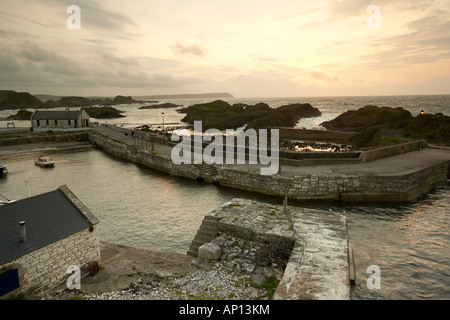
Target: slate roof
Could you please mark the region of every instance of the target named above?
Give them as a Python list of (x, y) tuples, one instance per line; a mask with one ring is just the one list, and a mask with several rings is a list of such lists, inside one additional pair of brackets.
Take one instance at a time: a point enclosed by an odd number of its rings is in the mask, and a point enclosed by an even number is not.
[[(86, 229), (99, 222), (92, 214), (66, 186), (62, 186), (56, 190), (0, 206), (0, 266), (3, 264), (51, 244), (71, 235)], [(21, 242), (21, 230), (20, 221), (26, 221), (26, 242)]]
[(32, 119), (41, 120), (76, 120), (80, 118), (81, 112), (80, 110), (76, 111), (46, 111), (38, 110), (32, 115)]

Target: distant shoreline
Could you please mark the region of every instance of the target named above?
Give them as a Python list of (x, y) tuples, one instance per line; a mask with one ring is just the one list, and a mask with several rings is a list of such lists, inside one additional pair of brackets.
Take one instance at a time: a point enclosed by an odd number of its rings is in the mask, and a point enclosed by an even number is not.
[(208, 98), (217, 99), (230, 98), (234, 98), (233, 94), (228, 93), (224, 92), (226, 93), (216, 93), (194, 94), (186, 94), (164, 95), (159, 95), (137, 96), (133, 96), (134, 99), (153, 99), (157, 100), (166, 99), (191, 99)]

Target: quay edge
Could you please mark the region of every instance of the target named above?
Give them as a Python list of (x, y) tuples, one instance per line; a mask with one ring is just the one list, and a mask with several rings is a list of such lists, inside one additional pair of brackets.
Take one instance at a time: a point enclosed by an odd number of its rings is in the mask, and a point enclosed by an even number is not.
[(336, 200), (344, 202), (357, 201), (391, 201), (396, 202), (411, 201), (428, 192), (440, 184), (445, 182), (450, 176), (450, 150), (428, 149), (413, 151), (366, 163), (356, 164), (343, 164), (299, 167), (283, 165), (280, 173), (272, 176), (259, 175), (259, 167), (243, 166), (224, 166), (210, 165), (208, 171), (201, 165), (185, 164), (177, 165), (172, 162), (166, 146), (152, 145), (153, 150), (146, 150), (102, 134), (94, 130), (90, 130), (88, 138), (91, 144), (112, 155), (161, 171), (178, 176), (262, 194), (280, 197), (287, 197), (291, 200)]

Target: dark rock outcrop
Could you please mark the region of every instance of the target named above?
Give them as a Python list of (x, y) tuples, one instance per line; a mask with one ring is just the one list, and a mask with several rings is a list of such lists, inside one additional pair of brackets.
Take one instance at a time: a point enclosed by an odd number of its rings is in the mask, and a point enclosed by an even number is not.
[(182, 106), (180, 105), (179, 105), (171, 103), (161, 103), (163, 104), (158, 104), (150, 105), (139, 107), (139, 109), (151, 109), (168, 108), (176, 108)]
[(348, 111), (331, 120), (320, 124), (329, 130), (351, 132), (359, 132), (351, 141), (358, 147), (369, 147), (393, 144), (420, 139), (424, 139), (431, 143), (443, 144), (450, 145), (450, 117), (442, 114), (426, 114), (413, 117), (410, 112), (402, 108), (395, 108), (370, 106), (366, 106), (357, 110)]
[(120, 111), (112, 107), (107, 106), (103, 106), (101, 107), (85, 107), (84, 109), (89, 115), (91, 117), (98, 119), (105, 119), (118, 118), (125, 117), (121, 114), (124, 111)]
[(73, 96), (69, 96), (67, 97), (63, 97), (56, 101), (52, 100), (50, 100), (44, 103), (43, 104), (40, 108), (47, 108), (66, 107), (77, 107), (92, 106), (94, 103), (95, 105), (94, 100), (88, 99), (88, 98)]
[(247, 128), (260, 129), (276, 126), (281, 127), (293, 127), (301, 118), (321, 115), (320, 111), (309, 104), (299, 104), (283, 106), (275, 109), (270, 107), (264, 103), (260, 103), (253, 105), (248, 105), (240, 103), (232, 105), (222, 100), (217, 100), (212, 102), (203, 104), (198, 104), (185, 108), (179, 110), (178, 112), (187, 114), (181, 121), (191, 124), (195, 121), (202, 121), (203, 129), (215, 128), (220, 130), (233, 129), (247, 125)]
[(11, 90), (0, 90), (0, 110), (36, 108), (42, 105), (42, 101), (27, 92), (18, 92)]
[(16, 114), (8, 116), (6, 119), (11, 120), (30, 120), (30, 118), (32, 114), (33, 113), (24, 109), (20, 109)]
[(111, 104), (126, 104), (139, 103), (140, 101), (135, 100), (130, 96), (124, 96), (118, 95), (113, 99), (113, 103)]
[(450, 145), (450, 116), (443, 115), (441, 112), (436, 114), (429, 114), (419, 115), (409, 120), (403, 129), (404, 136), (409, 137), (413, 139), (424, 139), (431, 143), (435, 143), (439, 144)]
[(88, 98), (76, 96), (71, 96), (63, 97), (56, 101), (52, 100), (48, 100), (39, 107), (41, 108), (67, 107), (88, 107), (97, 105), (104, 106), (110, 106), (114, 105), (123, 104), (139, 103), (140, 101), (135, 100), (131, 98), (131, 96), (127, 97), (118, 95), (113, 100), (106, 98), (105, 99), (99, 98)]
[(361, 132), (372, 126), (377, 126), (379, 125), (384, 126), (401, 123), (412, 118), (412, 116), (410, 112), (402, 108), (393, 108), (385, 107), (381, 108), (376, 106), (366, 106), (357, 110), (350, 110), (329, 121), (323, 122), (321, 125), (329, 130), (356, 132)]

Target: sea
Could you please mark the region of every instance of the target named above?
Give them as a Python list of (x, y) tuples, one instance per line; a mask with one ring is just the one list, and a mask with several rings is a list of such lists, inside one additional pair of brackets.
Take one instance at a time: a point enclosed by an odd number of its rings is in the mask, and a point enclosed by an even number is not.
[[(234, 198), (245, 198), (282, 206), (282, 199), (204, 183), (169, 175), (143, 166), (118, 159), (88, 145), (71, 148), (57, 148), (36, 145), (32, 150), (0, 150), (0, 157), (6, 161), (10, 174), (6, 179), (0, 179), (0, 198), (15, 200), (54, 190), (62, 185), (67, 185), (94, 214), (100, 220), (99, 229), (101, 239), (126, 245), (153, 250), (175, 252), (185, 254), (205, 215)], [(357, 282), (352, 286), (351, 297), (356, 300), (449, 300), (450, 294), (450, 179), (429, 193), (414, 201), (398, 203), (343, 203), (335, 201), (290, 201), (288, 205), (338, 212), (347, 217), (349, 244), (353, 249)], [(355, 110), (366, 105), (402, 107), (415, 115), (421, 112), (450, 114), (450, 95), (428, 96), (331, 97), (271, 98), (222, 99), (232, 104), (240, 102), (250, 104), (264, 102), (273, 107), (294, 103), (309, 103), (321, 111), (323, 116), (299, 121), (297, 128), (321, 128), (320, 124), (348, 110)], [(124, 111), (124, 118), (108, 119), (108, 123), (129, 128), (145, 124), (154, 126), (169, 125), (181, 125), (182, 114), (175, 109), (138, 109), (145, 104), (117, 105), (118, 110)], [(43, 154), (51, 154), (56, 161), (56, 167), (47, 169), (34, 166), (34, 159)], [(213, 101), (211, 99), (164, 100), (184, 106)], [(379, 286), (373, 286), (372, 270), (374, 266), (380, 271)], [(14, 121), (16, 127), (29, 127), (29, 121)], [(17, 111), (0, 111), (0, 119)], [(0, 129), (6, 128), (8, 120), (1, 120)], [(103, 124), (107, 120), (93, 119)]]

